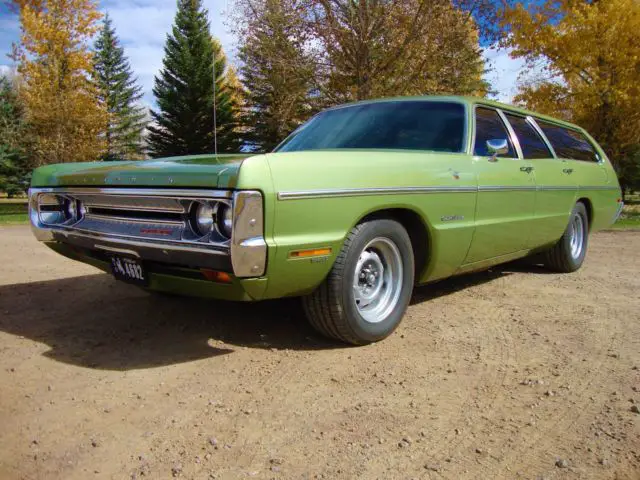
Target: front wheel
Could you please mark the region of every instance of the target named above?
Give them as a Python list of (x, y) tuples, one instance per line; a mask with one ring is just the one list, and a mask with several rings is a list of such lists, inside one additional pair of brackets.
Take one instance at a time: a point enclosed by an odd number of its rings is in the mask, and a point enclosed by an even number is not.
[(410, 301), (414, 280), (414, 260), (411, 240), (402, 225), (393, 220), (383, 219), (360, 223), (348, 235), (329, 275), (318, 289), (302, 300), (306, 315), (313, 327), (322, 334), (351, 344), (360, 345), (378, 341), (390, 335), (399, 324)]
[(556, 245), (545, 254), (545, 265), (549, 268), (558, 272), (565, 273), (573, 272), (579, 269), (582, 265), (585, 259), (588, 242), (589, 223), (587, 211), (585, 206), (582, 202), (578, 202), (574, 207), (571, 213), (568, 225), (563, 235)]

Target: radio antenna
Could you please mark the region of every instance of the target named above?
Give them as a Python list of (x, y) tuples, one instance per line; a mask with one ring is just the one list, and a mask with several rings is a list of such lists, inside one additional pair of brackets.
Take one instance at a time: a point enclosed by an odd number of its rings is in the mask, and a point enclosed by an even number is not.
[(217, 157), (217, 129), (216, 106), (216, 65), (215, 48), (214, 44), (213, 55), (213, 112), (214, 134), (214, 153)]

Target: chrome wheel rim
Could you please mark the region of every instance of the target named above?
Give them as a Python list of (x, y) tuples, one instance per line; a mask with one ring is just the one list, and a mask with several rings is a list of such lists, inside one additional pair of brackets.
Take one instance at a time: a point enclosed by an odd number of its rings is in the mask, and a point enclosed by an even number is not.
[(575, 214), (572, 219), (570, 225), (569, 229), (570, 239), (570, 247), (571, 255), (573, 259), (578, 259), (581, 255), (583, 249), (584, 241), (584, 224), (582, 216), (579, 214)]
[(396, 244), (388, 238), (377, 237), (366, 244), (359, 256), (353, 276), (353, 291), (356, 308), (364, 320), (370, 323), (380, 323), (389, 316), (398, 303), (403, 283), (403, 268), (401, 254)]

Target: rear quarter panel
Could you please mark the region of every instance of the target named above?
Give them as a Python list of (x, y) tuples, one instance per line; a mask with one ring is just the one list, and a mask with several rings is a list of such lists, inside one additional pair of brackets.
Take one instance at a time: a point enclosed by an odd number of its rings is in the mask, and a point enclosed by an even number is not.
[(618, 201), (621, 197), (620, 185), (615, 171), (605, 153), (595, 140), (586, 131), (581, 130), (595, 147), (602, 161), (598, 163), (585, 161), (569, 160), (573, 167), (578, 187), (577, 198), (585, 198), (589, 200), (591, 209), (591, 218), (590, 231), (594, 232), (609, 227), (613, 223), (618, 206)]

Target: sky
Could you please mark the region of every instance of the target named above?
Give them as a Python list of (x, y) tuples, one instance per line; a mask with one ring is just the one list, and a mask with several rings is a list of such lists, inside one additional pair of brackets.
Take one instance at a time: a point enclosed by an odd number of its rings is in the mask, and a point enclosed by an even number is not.
[[(170, 29), (175, 15), (176, 7), (176, 0), (100, 0), (101, 11), (109, 13), (133, 69), (144, 92), (144, 103), (152, 107), (154, 103), (152, 91), (154, 77), (162, 65), (163, 49), (167, 33)], [(489, 49), (485, 50), (484, 55), (491, 70), (487, 76), (497, 94), (497, 100), (509, 102), (516, 93), (516, 80), (523, 66), (523, 61), (509, 58), (508, 51)], [(204, 7), (208, 9), (212, 34), (220, 40), (231, 62), (234, 63), (236, 44), (234, 37), (225, 23), (225, 14), (232, 6), (234, 0), (203, 0)], [(0, 73), (12, 68), (12, 61), (6, 56), (11, 50), (12, 42), (18, 41), (19, 35), (18, 17), (8, 9), (4, 2), (0, 2)]]

